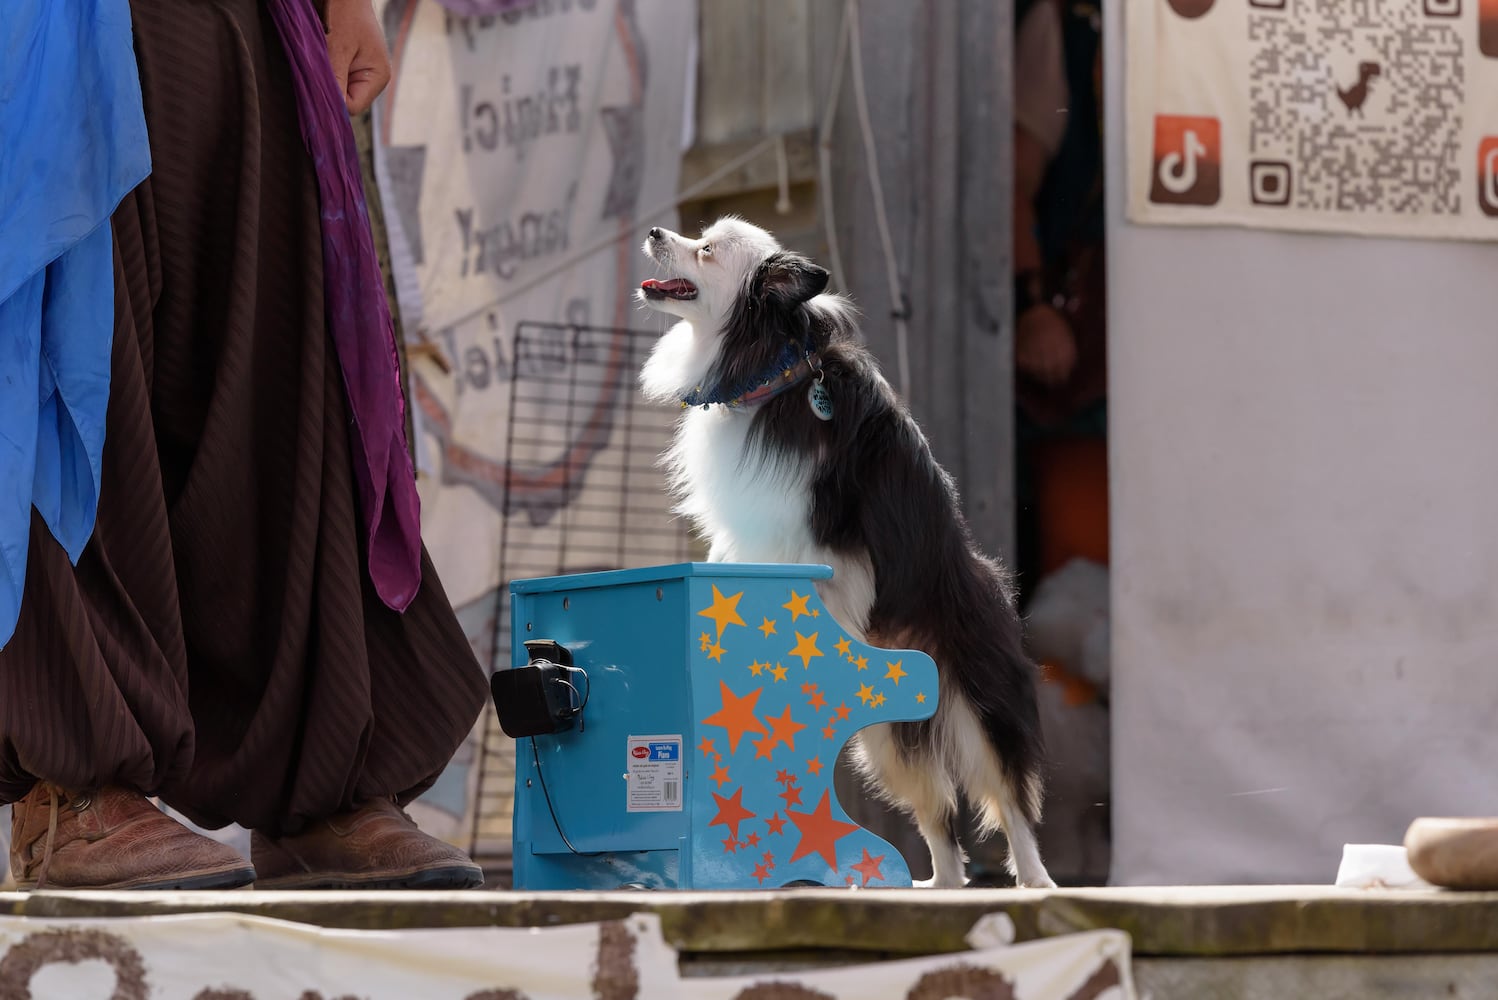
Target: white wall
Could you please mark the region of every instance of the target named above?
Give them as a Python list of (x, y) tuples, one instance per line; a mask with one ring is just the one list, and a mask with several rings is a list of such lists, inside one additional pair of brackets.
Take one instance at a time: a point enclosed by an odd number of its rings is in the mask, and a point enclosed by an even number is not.
[(1121, 884), (1216, 882), (1332, 882), (1343, 842), (1399, 843), (1410, 820), (1419, 815), (1498, 815), (1498, 322), (1498, 245), (1313, 237), (1266, 232), (1139, 227), (1124, 222), (1121, 0), (1107, 1), (1114, 714), (1114, 881)]

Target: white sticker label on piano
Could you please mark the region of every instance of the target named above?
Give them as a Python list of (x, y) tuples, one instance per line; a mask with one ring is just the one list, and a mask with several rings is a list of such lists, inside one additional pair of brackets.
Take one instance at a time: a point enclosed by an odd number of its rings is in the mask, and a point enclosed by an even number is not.
[(627, 812), (649, 812), (682, 811), (684, 798), (682, 749), (683, 739), (681, 735), (660, 735), (656, 736), (629, 736), (627, 742)]

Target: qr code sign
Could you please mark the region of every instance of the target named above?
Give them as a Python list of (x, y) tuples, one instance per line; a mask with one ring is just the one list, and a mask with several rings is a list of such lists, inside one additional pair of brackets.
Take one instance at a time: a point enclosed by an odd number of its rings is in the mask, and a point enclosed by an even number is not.
[(1364, 214), (1455, 215), (1461, 211), (1463, 110), (1466, 104), (1463, 41), (1454, 18), (1460, 17), (1462, 0), (1253, 0), (1249, 7), (1249, 193), (1254, 205)]

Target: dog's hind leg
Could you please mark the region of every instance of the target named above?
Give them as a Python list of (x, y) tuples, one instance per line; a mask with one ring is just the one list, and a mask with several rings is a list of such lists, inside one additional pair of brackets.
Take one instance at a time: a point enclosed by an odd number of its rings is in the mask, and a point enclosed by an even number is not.
[(998, 812), (1009, 843), (1009, 869), (1019, 887), (1034, 888), (1055, 888), (1056, 884), (1049, 875), (1042, 861), (1033, 827), (1007, 787), (993, 802), (985, 801), (981, 805), (985, 812), (994, 809)]
[(1022, 789), (1015, 789), (970, 705), (960, 698), (951, 698), (943, 706), (946, 712), (943, 747), (946, 757), (958, 774), (965, 798), (979, 809), (984, 835), (1003, 829), (1009, 844), (1008, 868), (1021, 888), (1054, 888), (1055, 884), (1043, 864), (1034, 830), (1041, 811), (1042, 789), (1039, 774), (1025, 775)]
[(933, 870), (932, 888), (960, 888), (966, 884), (965, 858), (956, 834), (957, 787), (939, 761), (923, 746), (902, 747), (895, 725), (880, 725), (860, 731), (855, 741), (856, 760), (873, 793), (911, 813), (930, 852)]

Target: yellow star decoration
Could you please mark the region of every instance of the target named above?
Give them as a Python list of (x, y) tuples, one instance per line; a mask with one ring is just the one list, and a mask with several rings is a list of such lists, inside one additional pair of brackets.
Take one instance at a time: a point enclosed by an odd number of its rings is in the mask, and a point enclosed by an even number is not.
[(866, 684), (862, 684), (856, 694), (865, 705), (869, 705), (873, 699), (873, 692), (872, 687)]
[(722, 662), (722, 657), (726, 651), (721, 645), (714, 643), (707, 650), (708, 659), (714, 660), (720, 663)]
[(814, 632), (809, 636), (803, 636), (799, 632), (795, 632), (797, 643), (788, 655), (803, 658), (803, 669), (809, 669), (810, 659), (824, 655), (815, 645), (819, 633)]
[(786, 680), (786, 676), (787, 668), (777, 662), (777, 663), (770, 671), (777, 682)]
[(889, 668), (884, 678), (892, 680), (895, 685), (898, 686), (900, 679), (909, 675), (901, 667), (902, 660), (898, 660), (893, 662), (886, 662)]
[(885, 695), (881, 692), (876, 693), (871, 703), (872, 707), (881, 707), (885, 702)]
[(712, 639), (708, 632), (702, 632), (699, 639), (700, 647), (704, 651), (708, 649), (712, 643)]
[(926, 700), (926, 697), (924, 693), (918, 693), (915, 700), (919, 704), (924, 704)]
[(850, 658), (850, 662), (854, 663), (858, 671), (862, 671), (867, 669), (868, 663), (866, 656), (860, 656), (856, 658)]
[(717, 638), (721, 640), (725, 627), (730, 624), (747, 625), (737, 611), (737, 604), (743, 595), (742, 591), (730, 597), (725, 597), (714, 584), (711, 589), (714, 597), (712, 605), (706, 609), (698, 612), (699, 616), (708, 618), (714, 621), (717, 627)]
[(765, 635), (766, 639), (771, 635), (776, 633), (776, 626), (774, 621), (766, 617), (764, 617), (762, 625), (757, 628)]
[(768, 664), (762, 664), (757, 661), (751, 663), (748, 667), (754, 677), (760, 676), (764, 667), (768, 666)]
[(791, 601), (780, 606), (791, 612), (793, 623), (802, 616), (811, 616), (812, 611), (806, 606), (811, 594), (803, 596), (791, 590)]
[(835, 645), (839, 654), (846, 657), (850, 655), (850, 650), (851, 646), (850, 642), (846, 637), (842, 637)]

